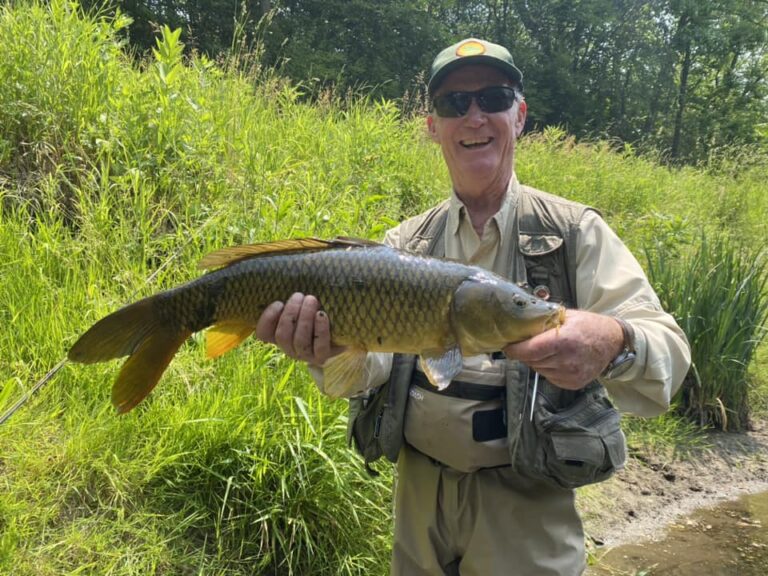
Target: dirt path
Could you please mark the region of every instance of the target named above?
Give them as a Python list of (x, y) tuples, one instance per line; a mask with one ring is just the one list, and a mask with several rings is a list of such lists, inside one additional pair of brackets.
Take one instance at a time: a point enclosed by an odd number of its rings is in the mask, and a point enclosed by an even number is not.
[(758, 422), (754, 431), (743, 434), (710, 433), (706, 438), (709, 447), (697, 450), (684, 460), (643, 455), (630, 458), (625, 469), (607, 482), (579, 493), (579, 507), (582, 513), (587, 534), (598, 550), (647, 539), (661, 539), (668, 526), (681, 516), (701, 507), (705, 507), (746, 494), (768, 491), (768, 422)]

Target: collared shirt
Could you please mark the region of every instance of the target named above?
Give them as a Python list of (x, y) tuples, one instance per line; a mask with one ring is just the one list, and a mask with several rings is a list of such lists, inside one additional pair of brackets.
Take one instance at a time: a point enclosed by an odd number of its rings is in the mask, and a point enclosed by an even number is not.
[(478, 236), (469, 216), (467, 208), (455, 192), (450, 196), (445, 238), (445, 251), (446, 257), (491, 270), (505, 277), (509, 276), (510, 251), (514, 249), (512, 236), (508, 233), (513, 229), (511, 223), (516, 216), (516, 208), (519, 185), (514, 175), (511, 180), (500, 208), (485, 224), (482, 237)]
[[(642, 416), (654, 416), (666, 410), (675, 391), (684, 378), (690, 363), (690, 351), (686, 337), (673, 318), (663, 310), (641, 266), (625, 245), (596, 212), (586, 211), (578, 228), (576, 275), (577, 304), (579, 309), (620, 317), (631, 324), (635, 330), (637, 359), (631, 369), (617, 379), (603, 382), (620, 410)], [(445, 240), (445, 252), (447, 257), (489, 268), (502, 275), (508, 273), (509, 251), (517, 248), (512, 232), (518, 193), (517, 180), (513, 177), (500, 210), (486, 223), (481, 239), (477, 235), (464, 206), (454, 192), (450, 201)], [(368, 355), (366, 370), (357, 386), (346, 395), (352, 396), (383, 384), (388, 378), (392, 363), (392, 354), (374, 353)], [(399, 226), (387, 232), (385, 243), (401, 249), (404, 243)], [(484, 356), (465, 359), (465, 365), (485, 362)], [(313, 369), (313, 374), (321, 390), (323, 386), (322, 372)]]

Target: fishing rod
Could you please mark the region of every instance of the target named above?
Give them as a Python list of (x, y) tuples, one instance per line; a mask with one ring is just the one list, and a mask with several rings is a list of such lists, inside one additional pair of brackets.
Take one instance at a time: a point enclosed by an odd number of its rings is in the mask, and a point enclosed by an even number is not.
[[(48, 382), (67, 364), (68, 360), (65, 356), (52, 368), (27, 392), (0, 417), (0, 427), (9, 419), (23, 406)], [(197, 229), (198, 233), (197, 237), (190, 235), (189, 239), (175, 250), (159, 268), (147, 277), (140, 287), (136, 288), (127, 301), (132, 301), (140, 291), (148, 285), (181, 254), (184, 249), (194, 240), (198, 239), (202, 232), (213, 220), (217, 218), (223, 213), (223, 209), (215, 212)]]

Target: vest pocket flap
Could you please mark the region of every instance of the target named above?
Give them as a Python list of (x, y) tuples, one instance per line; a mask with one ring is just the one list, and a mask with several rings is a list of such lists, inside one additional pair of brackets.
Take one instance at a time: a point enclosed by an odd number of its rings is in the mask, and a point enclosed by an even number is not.
[(519, 235), (519, 249), (522, 254), (526, 256), (541, 256), (553, 252), (562, 246), (563, 242), (563, 237), (552, 234), (533, 234), (520, 232)]
[(620, 429), (615, 430), (605, 438), (605, 442), (611, 462), (616, 470), (620, 470), (624, 468), (626, 459), (626, 440), (623, 431)]
[(561, 434), (557, 433), (553, 433), (551, 437), (554, 450), (557, 459), (566, 465), (578, 467), (588, 464), (593, 467), (602, 468), (605, 460), (605, 446), (601, 438), (597, 435), (586, 433), (582, 434), (576, 433)]

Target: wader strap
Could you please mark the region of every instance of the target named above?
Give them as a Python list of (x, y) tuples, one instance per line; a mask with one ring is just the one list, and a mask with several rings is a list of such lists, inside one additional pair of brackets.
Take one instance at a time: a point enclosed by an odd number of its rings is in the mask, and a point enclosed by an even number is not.
[(450, 385), (444, 389), (440, 390), (431, 384), (425, 374), (419, 370), (414, 370), (411, 382), (412, 384), (436, 394), (468, 400), (485, 401), (490, 401), (503, 398), (505, 391), (504, 386), (496, 386), (473, 383), (456, 380), (451, 381)]
[(395, 354), (393, 360), (393, 367), (388, 385), (386, 402), (378, 420), (374, 436), (380, 443), (383, 454), (392, 462), (396, 462), (403, 442), (403, 436), (402, 432), (408, 395), (408, 387), (400, 384), (409, 381), (413, 372), (416, 361), (416, 357), (412, 355)]

